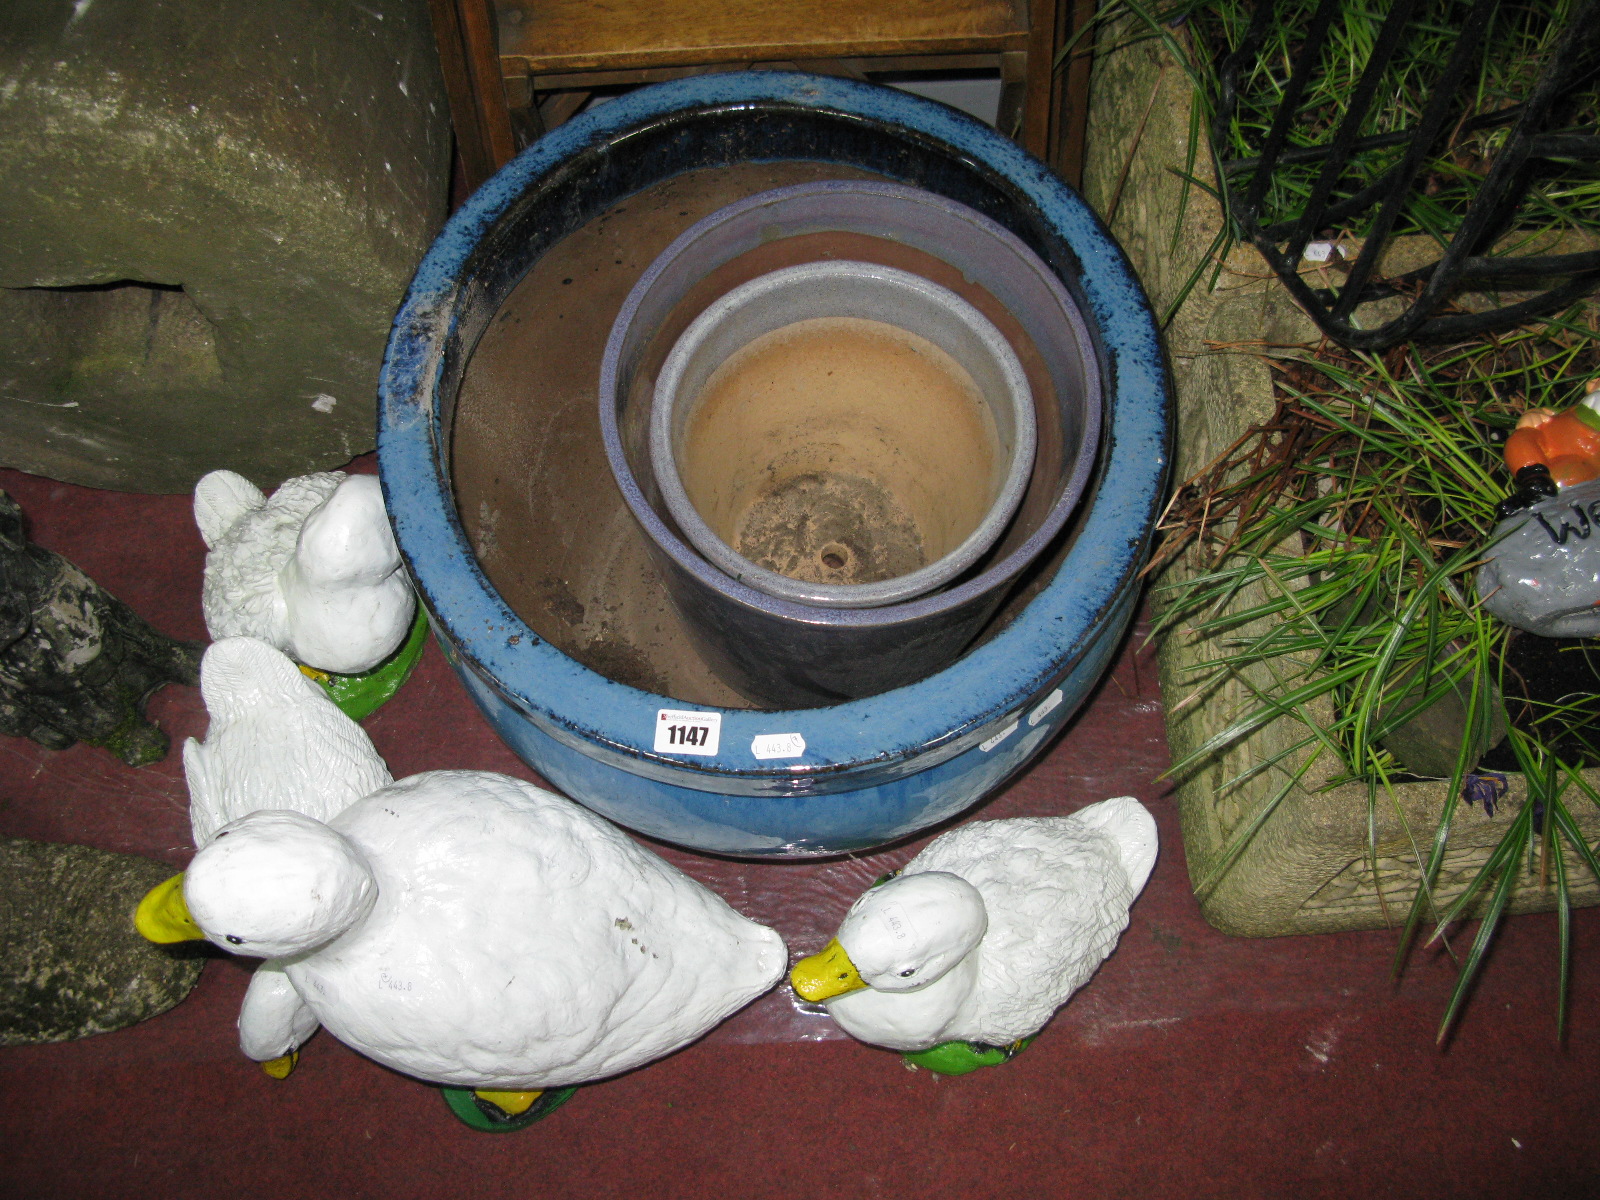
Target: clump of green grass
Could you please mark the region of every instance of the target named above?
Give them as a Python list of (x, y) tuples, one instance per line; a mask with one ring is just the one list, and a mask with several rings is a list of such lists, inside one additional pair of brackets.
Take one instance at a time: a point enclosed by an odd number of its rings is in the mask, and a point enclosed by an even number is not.
[[(1224, 729), (1171, 768), (1176, 776), (1193, 770), (1269, 723), (1286, 720), (1303, 731), (1274, 761), (1255, 763), (1223, 788), (1240, 788), (1281, 765), (1286, 780), (1261, 801), (1197, 888), (1215, 887), (1262, 825), (1311, 777), (1367, 784), (1369, 847), (1375, 856), (1378, 808), (1403, 770), (1383, 745), (1388, 734), (1452, 690), (1466, 699), (1467, 731), (1446, 794), (1457, 795), (1478, 751), (1476, 733), (1510, 724), (1510, 747), (1528, 783), (1528, 800), (1464, 894), (1437, 906), (1432, 892), (1449, 842), (1455, 805), (1447, 804), (1436, 829), (1411, 831), (1421, 875), (1394, 958), (1397, 975), (1425, 925), (1438, 940), (1469, 913), (1483, 916), (1438, 1031), (1442, 1041), (1454, 1023), (1504, 915), (1523, 863), (1536, 858), (1542, 883), (1554, 889), (1561, 943), (1559, 1031), (1565, 1028), (1571, 881), (1563, 847), (1600, 877), (1600, 865), (1573, 819), (1568, 797), (1600, 805), (1600, 798), (1557, 748), (1571, 723), (1596, 722), (1593, 704), (1506, 707), (1505, 628), (1480, 608), (1471, 583), (1508, 483), (1497, 444), (1527, 406), (1571, 404), (1580, 382), (1600, 372), (1600, 341), (1593, 302), (1564, 315), (1460, 346), (1398, 346), (1379, 357), (1322, 346), (1266, 350), (1277, 380), (1278, 412), (1183, 485), (1164, 523), (1166, 538), (1152, 570), (1184, 553), (1193, 567), (1157, 591), (1162, 606), (1156, 637), (1204, 637), (1220, 651), (1169, 704), (1203, 703), (1226, 678), (1243, 683), (1253, 700)], [(1215, 275), (1239, 232), (1230, 205), (1246, 189), (1317, 0), (1278, 0), (1253, 55), (1239, 57), (1234, 101), (1223, 103), (1226, 61), (1245, 42), (1254, 6), (1243, 0), (1109, 0), (1093, 24), (1104, 53), (1147, 39), (1162, 44), (1195, 87), (1175, 250), (1184, 236), (1183, 215), (1195, 191), (1208, 193), (1224, 212), (1223, 230), (1161, 319), (1167, 324), (1196, 286)], [(1506, 136), (1511, 118), (1583, 0), (1497, 5), (1479, 60), (1392, 231), (1448, 242)], [(1321, 157), (1390, 6), (1371, 0), (1338, 0), (1329, 37), (1290, 129), (1288, 159), (1263, 186), (1260, 224), (1287, 224), (1301, 214)], [(1386, 71), (1358, 150), (1336, 182), (1333, 199), (1355, 196), (1396, 163), (1454, 43), (1468, 0), (1419, 0), (1405, 48)], [(1600, 232), (1600, 166), (1546, 158), (1507, 230), (1523, 235), (1500, 245), (1513, 255), (1554, 232)], [(1600, 72), (1591, 72), (1557, 110), (1558, 122), (1590, 127), (1600, 104)], [(1362, 238), (1374, 211), (1368, 207), (1314, 232), (1319, 239)]]
[[(1427, 166), (1406, 196), (1393, 234), (1430, 236), (1442, 245), (1450, 240), (1509, 133), (1520, 106), (1583, 5), (1581, 0), (1537, 0), (1493, 6), (1463, 87), (1454, 92), (1441, 141), (1430, 148)], [(1248, 189), (1275, 113), (1289, 91), (1290, 78), (1321, 0), (1279, 0), (1255, 51), (1236, 60), (1234, 72), (1224, 68), (1230, 55), (1249, 44), (1251, 10), (1233, 2), (1203, 6), (1192, 14), (1198, 53), (1205, 56), (1213, 90), (1226, 73), (1234, 76), (1237, 98), (1213, 132), (1214, 146), (1236, 194)], [(1341, 0), (1288, 130), (1288, 152), (1264, 185), (1259, 221), (1265, 227), (1292, 221), (1303, 212), (1323, 164), (1316, 149), (1330, 142), (1368, 65), (1392, 4), (1375, 0)], [(1330, 201), (1348, 200), (1397, 167), (1461, 37), (1471, 0), (1421, 0), (1407, 24), (1405, 37), (1377, 81), (1377, 98), (1358, 128), (1358, 147), (1335, 184)], [(1577, 214), (1600, 205), (1600, 165), (1569, 159), (1548, 162), (1533, 180), (1518, 214), (1519, 229), (1592, 226), (1600, 213), (1585, 221)], [(1561, 99), (1557, 124), (1592, 125), (1598, 93), (1593, 78)], [(1359, 239), (1367, 235), (1374, 202), (1318, 231), (1320, 237)]]
[[(1386, 0), (1332, 0), (1332, 21), (1288, 126), (1286, 150), (1270, 176), (1256, 180), (1261, 153), (1321, 0), (1107, 0), (1086, 29), (1062, 50), (1058, 62), (1085, 52), (1092, 37), (1102, 37), (1101, 52), (1114, 52), (1130, 42), (1153, 40), (1162, 43), (1195, 86), (1180, 221), (1191, 187), (1209, 193), (1225, 213), (1224, 227), (1191, 280), (1161, 316), (1165, 326), (1201, 279), (1214, 278), (1232, 242), (1250, 233), (1241, 218), (1244, 208), (1280, 249), (1310, 200), (1331, 142), (1393, 5)], [(1390, 179), (1435, 92), (1448, 96), (1448, 116), (1384, 237), (1425, 235), (1442, 248), (1452, 240), (1506, 140), (1521, 108), (1571, 26), (1597, 19), (1593, 0), (1538, 0), (1494, 5), (1463, 86), (1442, 90), (1440, 79), (1472, 0), (1417, 0), (1398, 50), (1377, 79), (1377, 98), (1361, 123), (1356, 149), (1332, 183), (1321, 227), (1309, 231), (1314, 239), (1355, 244), (1372, 234), (1382, 200), (1405, 180)], [(1550, 252), (1554, 234), (1600, 235), (1600, 163), (1554, 149), (1534, 156), (1520, 174), (1525, 190), (1505, 220), (1491, 228), (1496, 245), (1472, 251), (1512, 257)], [(1591, 142), (1600, 105), (1600, 63), (1588, 59), (1551, 109), (1549, 125)], [(1403, 278), (1392, 285), (1405, 295), (1417, 285)], [(1271, 16), (1252, 30), (1252, 16), (1260, 9)], [(1212, 172), (1196, 171), (1201, 156), (1210, 156)], [(1381, 294), (1389, 282), (1375, 277), (1367, 282)], [(1262, 192), (1251, 208), (1253, 184)]]
[[(1406, 770), (1383, 745), (1388, 735), (1452, 691), (1465, 700), (1468, 724), (1446, 794), (1458, 795), (1491, 726), (1510, 724), (1503, 667), (1507, 629), (1482, 609), (1471, 585), (1508, 484), (1497, 443), (1530, 405), (1567, 406), (1600, 366), (1600, 331), (1593, 308), (1580, 310), (1491, 340), (1450, 347), (1399, 347), (1380, 357), (1325, 346), (1306, 352), (1262, 350), (1276, 374), (1277, 411), (1180, 488), (1163, 523), (1166, 538), (1156, 566), (1186, 552), (1191, 569), (1161, 587), (1156, 637), (1195, 637), (1209, 642), (1217, 654), (1196, 669), (1187, 696), (1168, 698), (1173, 704), (1202, 703), (1225, 681), (1257, 680), (1245, 711), (1171, 768), (1181, 778), (1271, 722), (1289, 719), (1302, 732), (1271, 761), (1255, 763), (1220, 790), (1235, 789), (1279, 766), (1283, 781), (1255, 810), (1196, 890), (1212, 889), (1260, 828), (1310, 778), (1366, 783), (1373, 852), (1379, 807)], [(1600, 804), (1576, 768), (1554, 755), (1544, 724), (1573, 718), (1565, 707), (1522, 722), (1510, 735), (1537, 804), (1518, 816), (1474, 883), (1447, 908), (1435, 908), (1431, 891), (1447, 847), (1454, 804), (1447, 805), (1437, 830), (1410, 830), (1421, 874), (1397, 958), (1397, 970), (1418, 930), (1430, 920), (1438, 937), (1463, 915), (1486, 903), (1477, 939), (1463, 960), (1459, 986), (1441, 1025), (1442, 1037), (1454, 1020), (1510, 896), (1518, 866), (1534, 848), (1556, 871), (1550, 880), (1562, 915), (1569, 909), (1563, 843), (1600, 872), (1564, 800), (1572, 790)]]

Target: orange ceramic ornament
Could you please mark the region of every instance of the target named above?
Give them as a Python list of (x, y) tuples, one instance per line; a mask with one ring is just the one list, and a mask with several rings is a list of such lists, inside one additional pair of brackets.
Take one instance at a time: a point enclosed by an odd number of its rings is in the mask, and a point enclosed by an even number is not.
[(1556, 484), (1565, 487), (1600, 477), (1600, 379), (1590, 381), (1585, 399), (1572, 408), (1560, 413), (1547, 408), (1533, 408), (1523, 414), (1505, 446), (1505, 460), (1513, 474), (1532, 464), (1545, 464)]

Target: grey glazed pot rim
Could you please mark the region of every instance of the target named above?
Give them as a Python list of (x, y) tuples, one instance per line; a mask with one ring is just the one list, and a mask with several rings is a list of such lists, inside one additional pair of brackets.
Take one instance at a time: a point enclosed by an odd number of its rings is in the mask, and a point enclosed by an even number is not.
[[(828, 180), (786, 186), (748, 196), (704, 217), (679, 235), (648, 267), (626, 299), (613, 326), (602, 361), (599, 396), (602, 437), (612, 473), (631, 512), (665, 556), (700, 585), (715, 587), (745, 607), (802, 622), (867, 628), (906, 624), (957, 607), (1019, 575), (1060, 533), (1086, 492), (1099, 451), (1102, 432), (1102, 382), (1093, 365), (1100, 360), (1086, 321), (1059, 278), (1021, 239), (996, 221), (965, 204), (927, 189), (873, 180)], [(716, 238), (722, 229), (737, 220), (756, 220), (792, 205), (918, 206), (945, 222), (958, 222), (1008, 255), (1016, 270), (1027, 273), (1038, 292), (1051, 295), (1060, 311), (1064, 337), (1074, 341), (1089, 368), (1083, 395), (1077, 398), (1083, 423), (1081, 441), (1070, 461), (1069, 476), (1044, 521), (1018, 546), (976, 574), (945, 589), (897, 604), (857, 609), (826, 609), (779, 599), (742, 584), (707, 563), (654, 510), (628, 460), (617, 418), (633, 365), (628, 356), (629, 329), (650, 301), (651, 293), (695, 244)]]
[[(869, 608), (904, 602), (946, 586), (976, 562), (1001, 536), (1028, 487), (1034, 463), (1035, 427), (1032, 394), (1019, 358), (999, 330), (971, 304), (942, 285), (901, 269), (853, 260), (821, 260), (782, 268), (741, 284), (709, 305), (680, 336), (660, 370), (651, 417), (650, 448), (652, 468), (665, 505), (684, 536), (716, 567), (731, 578), (779, 599), (826, 608)], [(1009, 465), (998, 492), (978, 526), (953, 550), (914, 572), (867, 584), (829, 585), (791, 578), (764, 568), (739, 554), (712, 530), (689, 499), (677, 468), (675, 447), (685, 375), (707, 373), (755, 338), (797, 320), (824, 315), (870, 317), (919, 332), (961, 361), (948, 337), (937, 336), (942, 324), (968, 334), (992, 367), (1001, 397), (988, 396), (1002, 448), (1009, 442)], [(697, 356), (719, 339), (730, 352), (695, 371)], [(788, 314), (775, 322), (763, 318), (769, 314)], [(736, 345), (726, 344), (730, 329)]]

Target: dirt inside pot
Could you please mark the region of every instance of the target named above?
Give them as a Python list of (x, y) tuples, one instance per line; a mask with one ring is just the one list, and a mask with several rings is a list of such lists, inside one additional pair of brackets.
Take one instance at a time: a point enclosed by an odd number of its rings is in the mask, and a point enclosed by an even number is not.
[(677, 464), (689, 500), (718, 537), (746, 559), (774, 572), (811, 583), (865, 584), (906, 575), (954, 550), (979, 525), (998, 491), (998, 436), (986, 402), (965, 367), (928, 339), (880, 321), (834, 317), (803, 320), (759, 336), (716, 368), (696, 396), (678, 449)]
[[(692, 704), (748, 709), (754, 705), (710, 671), (668, 596), (661, 572), (611, 476), (599, 433), (597, 385), (606, 338), (628, 292), (653, 259), (690, 224), (737, 199), (773, 188), (821, 179), (873, 179), (881, 176), (825, 163), (795, 161), (731, 166), (684, 173), (629, 198), (553, 246), (509, 295), (473, 350), (455, 403), (451, 437), (452, 483), (462, 526), (487, 577), (510, 607), (555, 648), (610, 679)], [(827, 258), (862, 259), (916, 272), (957, 292), (993, 322), (1018, 353), (1034, 395), (1039, 447), (1034, 480), (995, 554), (1006, 553), (1036, 527), (1058, 496), (1062, 472), (1061, 416), (1050, 374), (1025, 331), (993, 296), (935, 257), (896, 243), (855, 234), (818, 233), (774, 241), (737, 258), (704, 280), (664, 322), (636, 375), (621, 422), (625, 450), (641, 480), (648, 454), (645, 438), (655, 375), (673, 342), (708, 303), (740, 283), (792, 263)], [(1048, 581), (1068, 548), (1065, 541), (1031, 571), (983, 635), (992, 636)]]

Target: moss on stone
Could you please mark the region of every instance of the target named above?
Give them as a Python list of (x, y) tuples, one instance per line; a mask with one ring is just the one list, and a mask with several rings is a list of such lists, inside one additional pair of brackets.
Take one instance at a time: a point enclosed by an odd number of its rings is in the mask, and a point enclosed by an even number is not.
[(118, 1029), (166, 1011), (185, 997), (197, 981), (207, 956), (202, 946), (158, 947), (146, 942), (133, 928), (132, 913), (143, 893), (172, 874), (171, 868), (147, 859), (80, 846), (0, 838), (0, 956), (0, 1046), (60, 1041)]

